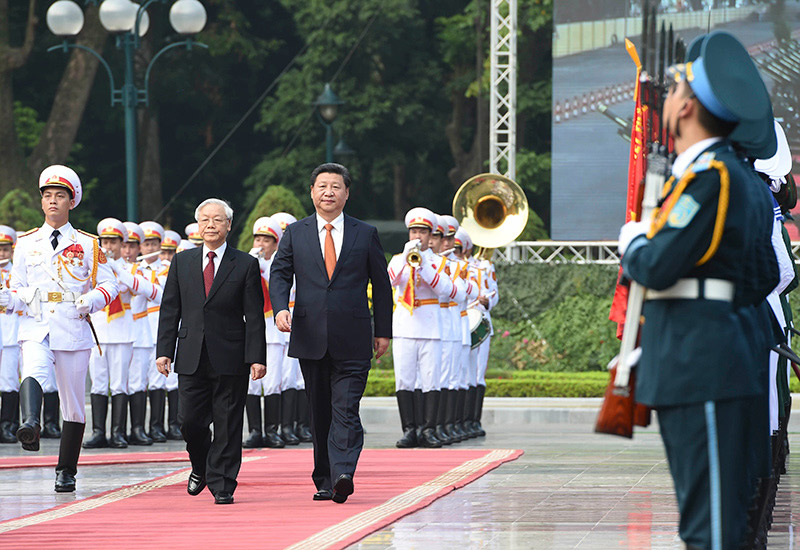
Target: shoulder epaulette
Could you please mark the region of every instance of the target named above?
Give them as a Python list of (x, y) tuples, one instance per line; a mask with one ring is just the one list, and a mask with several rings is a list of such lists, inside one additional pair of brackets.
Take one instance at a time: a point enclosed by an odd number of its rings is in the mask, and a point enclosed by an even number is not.
[(79, 229), (76, 229), (76, 231), (86, 236), (90, 237), (94, 239), (99, 239), (99, 237), (98, 236)]
[(692, 172), (697, 173), (708, 170), (712, 167), (712, 163), (715, 159), (715, 152), (706, 152), (699, 156), (697, 160), (689, 167), (688, 171)]
[(17, 238), (19, 239), (19, 238), (31, 235), (32, 234), (38, 230), (39, 229), (38, 227), (29, 230), (21, 234), (18, 234)]

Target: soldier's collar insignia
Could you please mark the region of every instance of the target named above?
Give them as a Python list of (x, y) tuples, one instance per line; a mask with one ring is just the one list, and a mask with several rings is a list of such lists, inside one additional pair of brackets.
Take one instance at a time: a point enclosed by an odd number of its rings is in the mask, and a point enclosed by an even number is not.
[(682, 195), (676, 203), (669, 215), (667, 222), (667, 226), (680, 229), (687, 226), (700, 209), (700, 205), (691, 195)]

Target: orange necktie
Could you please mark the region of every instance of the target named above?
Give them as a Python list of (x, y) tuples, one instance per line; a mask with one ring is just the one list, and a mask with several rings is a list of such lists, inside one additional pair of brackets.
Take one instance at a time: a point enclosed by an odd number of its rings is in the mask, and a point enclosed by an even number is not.
[(327, 273), (329, 280), (330, 280), (334, 271), (337, 262), (334, 243), (331, 232), (333, 228), (332, 224), (327, 224), (324, 226), (327, 231), (325, 242), (325, 247), (324, 260)]

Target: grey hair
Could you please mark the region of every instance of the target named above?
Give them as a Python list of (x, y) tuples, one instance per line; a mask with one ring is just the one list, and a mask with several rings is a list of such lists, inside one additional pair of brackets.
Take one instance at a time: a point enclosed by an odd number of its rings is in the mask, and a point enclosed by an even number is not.
[(224, 209), (226, 218), (230, 222), (232, 222), (234, 213), (232, 207), (225, 201), (220, 199), (214, 198), (210, 198), (205, 200), (201, 203), (197, 207), (195, 211), (195, 220), (199, 222), (200, 211), (206, 206), (210, 204), (214, 204), (220, 206)]

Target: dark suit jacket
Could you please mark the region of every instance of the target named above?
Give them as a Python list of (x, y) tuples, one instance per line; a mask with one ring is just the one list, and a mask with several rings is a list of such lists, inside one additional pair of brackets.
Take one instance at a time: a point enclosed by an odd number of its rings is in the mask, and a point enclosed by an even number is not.
[(287, 227), (271, 267), (270, 284), (270, 297), (274, 313), (288, 309), (291, 286), (296, 277), (296, 295), (288, 355), (302, 359), (321, 359), (328, 351), (333, 359), (371, 359), (373, 353), (372, 340), (373, 333), (367, 296), (367, 284), (371, 280), (375, 337), (391, 337), (392, 315), (392, 291), (388, 276), (386, 259), (375, 227), (349, 216), (344, 216), (343, 243), (335, 269), (329, 281), (326, 271), (314, 214)]
[[(204, 339), (212, 369), (219, 375), (246, 374), (252, 363), (266, 364), (266, 346), (262, 288), (258, 261), (249, 255), (228, 245), (224, 254), (207, 298), (205, 294), (202, 267), (202, 247), (181, 252), (173, 258), (165, 285), (160, 312), (157, 345), (157, 357), (165, 356), (171, 358), (175, 355), (175, 371), (179, 374), (193, 374), (197, 369)], [(175, 352), (176, 339), (179, 343)]]

